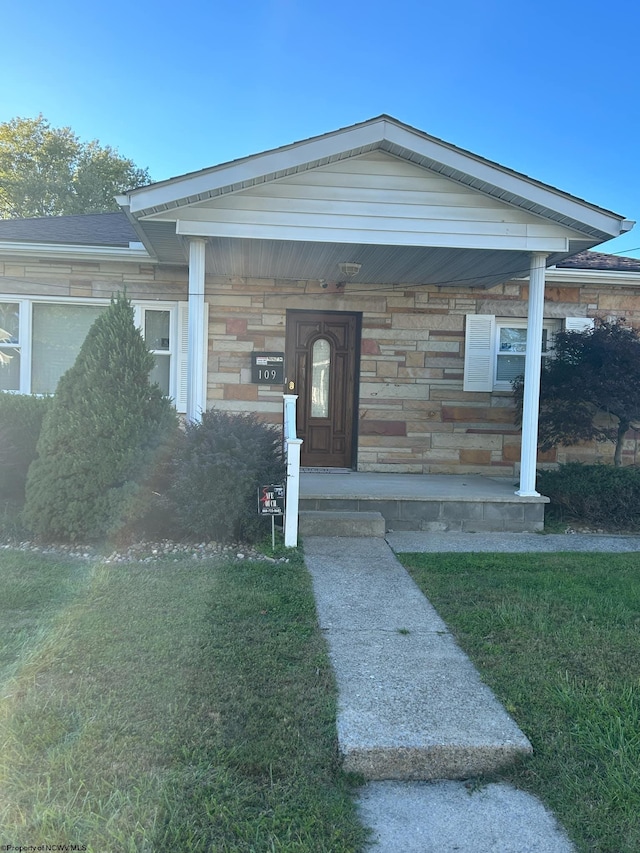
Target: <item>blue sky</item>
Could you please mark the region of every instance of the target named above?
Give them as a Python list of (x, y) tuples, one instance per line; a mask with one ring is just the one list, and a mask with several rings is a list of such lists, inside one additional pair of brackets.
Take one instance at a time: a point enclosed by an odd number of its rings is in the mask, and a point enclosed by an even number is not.
[[(96, 138), (145, 167), (159, 180), (316, 135), (385, 113), (433, 135), (640, 222), (639, 4), (634, 0), (607, 4), (574, 0), (423, 0), (355, 2), (351, 0), (185, 0), (179, 3), (119, 0), (99, 5), (76, 0), (16, 2), (0, 0), (0, 18), (4, 35), (0, 61), (0, 121), (43, 114), (55, 126), (69, 126), (85, 141)], [(631, 233), (606, 245), (605, 250), (640, 256), (640, 224)]]

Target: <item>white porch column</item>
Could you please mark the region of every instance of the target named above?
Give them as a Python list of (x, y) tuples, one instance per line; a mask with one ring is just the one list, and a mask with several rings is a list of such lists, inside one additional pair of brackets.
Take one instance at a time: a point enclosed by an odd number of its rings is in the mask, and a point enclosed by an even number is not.
[(201, 420), (202, 414), (206, 408), (205, 348), (205, 258), (206, 240), (201, 238), (190, 238), (189, 243), (188, 320), (187, 371), (187, 393), (186, 416), (188, 422), (196, 422)]
[(296, 407), (297, 395), (284, 394), (283, 430), (286, 455), (286, 496), (284, 526), (285, 547), (297, 547), (298, 540), (300, 460), (302, 440), (296, 437)]
[(522, 433), (520, 486), (516, 494), (522, 496), (536, 496), (540, 494), (535, 490), (541, 367), (546, 257), (544, 253), (532, 253), (530, 266), (526, 353), (522, 421)]

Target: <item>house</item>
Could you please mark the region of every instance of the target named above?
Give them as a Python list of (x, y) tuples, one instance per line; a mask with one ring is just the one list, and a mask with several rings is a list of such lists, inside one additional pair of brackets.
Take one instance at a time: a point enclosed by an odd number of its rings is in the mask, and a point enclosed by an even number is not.
[[(134, 304), (137, 320), (157, 361), (153, 376), (188, 419), (196, 420), (207, 407), (257, 414), (281, 424), (283, 388), (298, 396), (297, 422), (304, 466), (378, 472), (520, 476), (519, 496), (535, 496), (535, 464), (598, 459), (610, 449), (593, 444), (537, 455), (537, 388), (541, 360), (556, 330), (581, 327), (595, 316), (623, 317), (640, 324), (640, 261), (589, 251), (633, 227), (622, 217), (417, 130), (385, 115), (334, 132), (137, 189), (119, 198), (119, 213), (0, 222), (0, 327), (7, 333), (0, 349), (8, 364), (0, 369), (0, 389), (30, 393), (53, 392), (60, 374), (72, 363), (87, 330), (114, 292), (125, 287)], [(514, 427), (510, 380), (526, 369), (523, 432)], [(625, 444), (625, 462), (638, 461), (638, 437), (632, 433)]]

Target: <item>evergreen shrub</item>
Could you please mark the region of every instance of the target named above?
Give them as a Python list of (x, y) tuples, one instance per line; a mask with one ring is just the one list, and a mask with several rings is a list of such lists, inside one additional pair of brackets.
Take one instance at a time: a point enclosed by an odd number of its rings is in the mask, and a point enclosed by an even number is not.
[(24, 499), (27, 474), (30, 465), (36, 456), (36, 447), (45, 414), (51, 401), (51, 397), (41, 397), (6, 393), (0, 393), (0, 498), (21, 503)]
[(119, 294), (93, 324), (74, 364), (61, 378), (43, 424), (37, 447), (38, 456), (29, 469), (23, 518), (28, 528), (45, 540), (94, 540), (109, 536), (123, 540), (148, 511), (151, 494), (150, 482), (167, 443), (177, 428), (176, 417), (170, 401), (149, 378), (154, 362), (134, 322), (132, 305), (124, 295)]
[(198, 539), (225, 542), (252, 542), (264, 536), (266, 521), (257, 514), (257, 492), (260, 485), (284, 482), (285, 473), (280, 432), (261, 421), (253, 414), (243, 415), (214, 410), (203, 413), (202, 422), (187, 426), (177, 456), (171, 493), (173, 498), (179, 523), (184, 534)]
[(550, 514), (561, 520), (579, 521), (591, 527), (612, 530), (629, 530), (640, 529), (640, 469), (636, 467), (618, 467), (606, 465), (590, 465), (579, 463), (569, 463), (554, 470), (538, 471), (537, 487), (541, 494), (548, 496), (551, 501), (549, 508)]

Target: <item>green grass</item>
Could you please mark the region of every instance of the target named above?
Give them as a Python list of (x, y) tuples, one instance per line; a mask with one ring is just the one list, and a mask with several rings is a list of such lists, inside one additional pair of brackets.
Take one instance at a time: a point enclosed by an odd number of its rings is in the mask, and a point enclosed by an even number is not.
[(184, 561), (110, 566), (54, 561), (8, 551), (0, 552), (0, 585), (11, 594), (0, 597), (0, 624), (8, 643), (0, 683), (0, 845), (79, 844), (96, 853), (139, 851), (358, 851), (367, 836), (358, 821), (351, 794), (354, 781), (340, 771), (335, 732), (335, 690), (323, 640), (317, 627), (310, 581), (299, 557), (288, 563)]
[(580, 850), (602, 853), (636, 853), (640, 848), (640, 554), (569, 554), (402, 554), (401, 560), (456, 635), (459, 642), (534, 745), (534, 755), (501, 777), (541, 797), (559, 818)]

